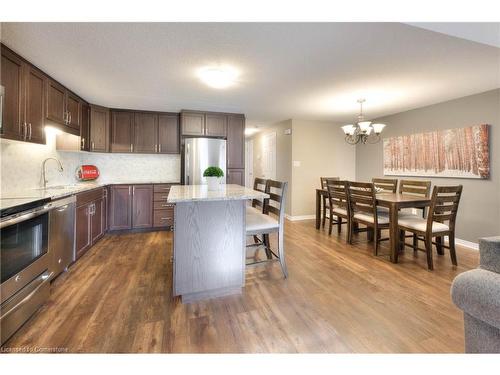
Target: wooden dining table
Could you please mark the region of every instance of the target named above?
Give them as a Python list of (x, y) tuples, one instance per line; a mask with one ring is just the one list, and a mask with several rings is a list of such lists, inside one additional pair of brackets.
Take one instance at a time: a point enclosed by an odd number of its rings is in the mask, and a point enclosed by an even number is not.
[[(400, 245), (399, 240), (398, 215), (398, 210), (405, 208), (422, 208), (430, 206), (431, 200), (430, 198), (415, 196), (416, 195), (406, 194), (381, 192), (376, 194), (377, 204), (379, 206), (385, 207), (389, 209), (389, 221), (390, 261), (397, 264)], [(328, 191), (325, 189), (316, 189), (316, 229), (320, 228), (321, 223), (322, 201), (323, 201), (322, 197), (328, 198)]]

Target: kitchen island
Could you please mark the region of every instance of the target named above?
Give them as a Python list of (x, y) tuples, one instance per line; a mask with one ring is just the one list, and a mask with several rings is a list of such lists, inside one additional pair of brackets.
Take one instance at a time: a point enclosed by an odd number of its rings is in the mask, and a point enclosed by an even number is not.
[(217, 191), (209, 191), (206, 185), (185, 185), (171, 186), (167, 202), (175, 204), (173, 272), (173, 296), (182, 296), (183, 303), (226, 295), (240, 293), (245, 281), (245, 210), (246, 202), (250, 199), (260, 199), (269, 198), (267, 194), (238, 185), (229, 184), (221, 185)]

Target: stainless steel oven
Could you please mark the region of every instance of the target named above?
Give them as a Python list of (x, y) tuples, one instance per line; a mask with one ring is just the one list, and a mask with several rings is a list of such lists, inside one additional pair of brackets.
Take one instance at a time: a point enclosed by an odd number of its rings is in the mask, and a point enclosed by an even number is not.
[(2, 211), (2, 218), (0, 222), (0, 264), (1, 274), (0, 297), (0, 317), (1, 343), (5, 342), (46, 300), (49, 294), (49, 283), (50, 279), (48, 247), (49, 235), (49, 212), (53, 207), (45, 200), (39, 200), (10, 208)]

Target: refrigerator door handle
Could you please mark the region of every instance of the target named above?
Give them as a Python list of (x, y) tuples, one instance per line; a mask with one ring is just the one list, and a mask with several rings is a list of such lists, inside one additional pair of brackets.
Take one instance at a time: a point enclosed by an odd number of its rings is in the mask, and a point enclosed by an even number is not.
[(186, 160), (185, 164), (186, 172), (186, 184), (189, 185), (190, 183), (189, 173), (190, 173), (189, 169), (190, 155), (190, 145), (188, 142), (186, 145)]

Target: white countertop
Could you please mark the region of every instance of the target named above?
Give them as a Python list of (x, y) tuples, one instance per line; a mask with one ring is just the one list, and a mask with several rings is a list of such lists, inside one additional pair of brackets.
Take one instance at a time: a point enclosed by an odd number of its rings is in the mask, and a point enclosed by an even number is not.
[(237, 200), (260, 199), (269, 198), (268, 194), (244, 187), (239, 185), (231, 184), (221, 184), (218, 190), (214, 191), (209, 191), (207, 185), (176, 185), (171, 187), (167, 201), (169, 203), (175, 203), (199, 201), (214, 201)]
[(34, 201), (45, 198), (56, 199), (101, 187), (112, 185), (127, 184), (174, 184), (179, 182), (161, 181), (154, 181), (150, 180), (146, 181), (142, 180), (134, 180), (101, 181), (91, 181), (65, 185), (55, 186), (49, 186), (45, 189), (22, 189), (10, 192), (3, 192), (0, 201), (0, 208), (3, 209)]

